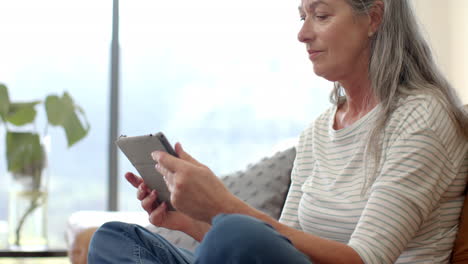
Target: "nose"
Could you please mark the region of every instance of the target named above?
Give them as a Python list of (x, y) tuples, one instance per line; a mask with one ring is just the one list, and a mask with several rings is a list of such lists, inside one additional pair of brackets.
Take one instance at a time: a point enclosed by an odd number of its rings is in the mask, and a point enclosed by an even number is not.
[(299, 32), (298, 33), (298, 40), (303, 43), (307, 43), (311, 41), (315, 37), (315, 33), (312, 25), (311, 22), (306, 19), (303, 24)]

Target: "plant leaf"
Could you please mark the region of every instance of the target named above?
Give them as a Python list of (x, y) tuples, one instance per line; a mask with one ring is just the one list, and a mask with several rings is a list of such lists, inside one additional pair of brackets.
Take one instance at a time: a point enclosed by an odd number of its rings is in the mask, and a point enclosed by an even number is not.
[(3, 84), (0, 84), (0, 116), (4, 121), (6, 118), (6, 116), (9, 110), (10, 101), (9, 98), (8, 91), (7, 87)]
[(86, 136), (89, 130), (89, 128), (85, 128), (82, 124), (77, 115), (73, 112), (68, 116), (64, 122), (63, 127), (65, 130), (69, 147), (70, 147), (79, 141)]
[(62, 127), (64, 128), (66, 135), (69, 148), (86, 136), (89, 130), (89, 125), (86, 120), (86, 124), (83, 124), (79, 118), (78, 113), (80, 113), (84, 119), (85, 116), (80, 107), (75, 105), (69, 93), (65, 92), (62, 97), (63, 116)]
[(42, 169), (45, 165), (45, 153), (40, 143), (40, 139), (39, 135), (35, 133), (15, 132), (7, 132), (6, 138), (6, 142), (7, 148), (6, 147), (7, 157), (8, 171), (15, 173), (22, 173), (30, 171), (34, 171), (38, 169)]
[[(70, 147), (85, 137), (88, 133), (89, 129), (89, 125), (83, 112), (81, 108), (74, 103), (69, 93), (64, 92), (62, 97), (56, 97), (58, 98), (50, 97), (49, 100), (49, 110), (52, 115), (51, 115), (53, 123), (62, 126), (65, 131), (67, 137), (68, 147)], [(85, 124), (82, 123), (78, 115), (79, 113), (85, 119)], [(60, 112), (60, 115), (54, 115), (54, 111)]]
[(8, 114), (6, 118), (7, 121), (17, 126), (21, 126), (33, 122), (35, 118), (37, 113), (35, 109), (35, 106), (41, 102), (39, 101), (33, 101), (35, 102), (23, 103), (11, 103), (10, 105)]
[(59, 97), (55, 95), (51, 95), (46, 97), (45, 103), (45, 107), (49, 123), (55, 126), (59, 126), (62, 125), (64, 117), (64, 107), (62, 103), (62, 99)]

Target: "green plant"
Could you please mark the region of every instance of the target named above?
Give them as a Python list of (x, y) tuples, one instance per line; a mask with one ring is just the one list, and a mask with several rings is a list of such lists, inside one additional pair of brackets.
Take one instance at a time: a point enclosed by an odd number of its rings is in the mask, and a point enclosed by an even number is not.
[[(41, 138), (47, 134), (48, 125), (63, 127), (65, 133), (69, 148), (86, 136), (89, 130), (89, 124), (86, 119), (84, 112), (79, 106), (75, 104), (69, 93), (64, 92), (62, 96), (54, 95), (47, 95), (44, 101), (39, 100), (30, 102), (14, 102), (10, 101), (8, 90), (4, 84), (0, 84), (0, 119), (5, 129), (6, 149), (6, 156), (7, 168), (15, 180), (20, 180), (30, 176), (28, 180), (32, 183), (30, 188), (34, 192), (39, 194), (32, 197), (28, 208), (21, 217), (16, 229), (15, 244), (20, 246), (20, 238), (21, 228), (25, 220), (45, 199), (40, 199), (42, 198), (39, 191), (41, 184), (43, 170), (46, 163), (46, 154), (44, 147), (41, 143)], [(44, 105), (47, 118), (43, 135), (37, 131), (37, 124), (35, 124), (37, 113), (36, 109), (40, 104)]]

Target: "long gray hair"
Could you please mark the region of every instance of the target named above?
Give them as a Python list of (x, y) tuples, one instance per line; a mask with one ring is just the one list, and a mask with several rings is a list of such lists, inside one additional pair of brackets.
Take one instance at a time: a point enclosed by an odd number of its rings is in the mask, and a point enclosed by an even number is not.
[[(377, 31), (371, 39), (371, 53), (369, 65), (369, 76), (373, 93), (380, 105), (375, 124), (368, 134), (365, 150), (365, 166), (366, 174), (362, 194), (366, 193), (377, 174), (378, 167), (381, 161), (381, 150), (380, 138), (387, 122), (395, 109), (398, 98), (416, 94), (433, 94), (445, 106), (453, 122), (458, 125), (460, 136), (468, 137), (468, 115), (456, 93), (447, 80), (441, 73), (435, 63), (429, 46), (421, 33), (409, 0), (381, 0), (384, 4), (382, 21)], [(357, 15), (368, 15), (371, 8), (377, 0), (346, 0), (352, 7)], [(346, 98), (343, 87), (339, 83), (335, 83), (331, 96), (332, 103), (339, 105), (345, 102)]]

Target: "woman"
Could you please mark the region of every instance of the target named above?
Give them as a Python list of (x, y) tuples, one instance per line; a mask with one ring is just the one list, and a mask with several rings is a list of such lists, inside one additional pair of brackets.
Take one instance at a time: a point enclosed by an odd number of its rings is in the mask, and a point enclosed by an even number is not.
[(155, 204), (157, 191), (149, 191), (140, 178), (130, 173), (126, 175), (127, 180), (138, 189), (137, 196), (154, 225), (185, 232), (201, 242), (195, 253), (179, 250), (162, 238), (136, 226), (119, 223), (109, 223), (100, 228), (93, 238), (90, 248), (89, 263), (393, 263), (448, 263), (450, 253), (457, 229), (457, 223), (463, 201), (465, 178), (462, 168), (467, 166), (467, 115), (451, 87), (435, 66), (428, 46), (421, 36), (408, 0), (303, 0), (299, 9), (304, 23), (297, 38), (305, 44), (316, 74), (336, 83), (332, 95), (333, 107), (321, 115), (300, 137), (292, 176), (292, 183), (281, 218), (277, 221), (245, 204), (229, 192), (212, 172), (187, 154), (180, 145), (176, 143), (177, 158), (158, 152), (151, 153), (158, 164), (155, 168), (165, 176), (176, 212), (166, 210), (166, 204)]

